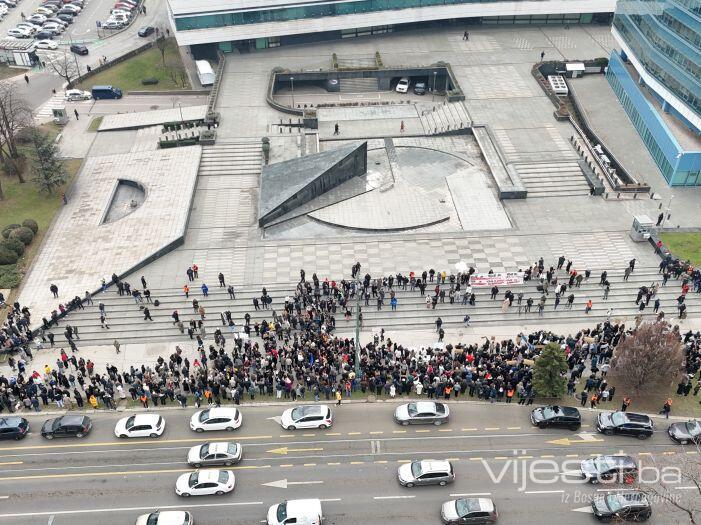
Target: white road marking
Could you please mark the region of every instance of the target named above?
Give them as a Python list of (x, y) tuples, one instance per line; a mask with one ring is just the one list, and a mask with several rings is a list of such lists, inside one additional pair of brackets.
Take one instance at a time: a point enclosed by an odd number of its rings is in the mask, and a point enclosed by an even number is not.
[(325, 481), (301, 481), (293, 482), (286, 479), (279, 480), (260, 484), (264, 486), (287, 489), (286, 488), (291, 485), (300, 485), (323, 484)]
[(613, 492), (628, 491), (632, 491), (637, 489), (629, 488), (612, 488), (610, 489), (598, 489), (595, 491), (600, 492)]
[(202, 504), (190, 504), (163, 506), (161, 505), (153, 505), (146, 507), (135, 507), (87, 509), (60, 511), (39, 512), (17, 513), (0, 514), (0, 518), (13, 518), (39, 516), (66, 515), (75, 514), (104, 513), (128, 512), (143, 511), (151, 511), (155, 508), (170, 510), (177, 509), (182, 509), (218, 507), (261, 505), (264, 503), (259, 501), (257, 502), (242, 502), (224, 503)]
[(411, 499), (417, 497), (412, 495), (413, 496), (379, 496), (373, 497), (374, 500), (378, 500), (399, 499)]
[(6, 495), (3, 496), (0, 496), (0, 499), (7, 499), (10, 497)]
[(525, 494), (557, 494), (564, 493), (564, 490), (542, 490), (538, 491), (525, 491)]
[(450, 497), (470, 497), (487, 496), (491, 496), (492, 492), (487, 492), (483, 493), (456, 493), (450, 494)]
[(593, 508), (590, 506), (586, 506), (584, 507), (577, 508), (575, 509), (570, 509), (574, 512), (589, 513), (593, 514)]
[(676, 490), (697, 490), (697, 487), (695, 486), (683, 486), (679, 487), (675, 487)]
[(329, 498), (327, 499), (320, 499), (321, 502), (335, 502), (342, 501), (342, 499), (340, 498)]

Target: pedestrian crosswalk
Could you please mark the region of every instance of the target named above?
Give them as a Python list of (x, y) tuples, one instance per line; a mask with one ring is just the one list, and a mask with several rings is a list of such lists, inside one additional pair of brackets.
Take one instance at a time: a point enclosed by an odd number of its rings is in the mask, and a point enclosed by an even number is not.
[[(33, 114), (35, 122), (39, 123), (41, 122), (45, 122), (53, 118), (53, 113), (51, 109), (65, 106), (67, 102), (65, 99), (65, 91), (63, 90), (57, 92), (43, 104), (35, 110)], [(80, 105), (88, 105), (92, 104), (92, 100), (85, 101), (71, 102), (71, 104)]]

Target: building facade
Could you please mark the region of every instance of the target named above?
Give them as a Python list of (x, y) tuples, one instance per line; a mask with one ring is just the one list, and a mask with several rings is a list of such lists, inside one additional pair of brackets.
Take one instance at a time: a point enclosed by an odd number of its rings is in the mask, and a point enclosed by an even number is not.
[(701, 185), (701, 0), (619, 0), (614, 19), (612, 31), (620, 50), (612, 53), (607, 74), (608, 80), (667, 182), (672, 186)]
[(448, 23), (517, 24), (574, 24), (610, 21), (616, 0), (338, 0), (168, 0), (168, 13), (177, 40), (180, 46), (215, 45), (225, 53), (235, 48), (265, 48), (288, 44), (337, 39), (391, 32), (438, 22)]

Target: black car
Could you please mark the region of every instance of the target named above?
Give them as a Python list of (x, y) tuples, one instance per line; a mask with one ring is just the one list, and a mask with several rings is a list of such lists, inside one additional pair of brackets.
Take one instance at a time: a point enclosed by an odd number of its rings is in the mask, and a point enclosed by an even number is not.
[(155, 28), (151, 26), (143, 26), (145, 27), (141, 27), (138, 31), (138, 36), (141, 37), (146, 37), (154, 33), (155, 32)]
[(570, 407), (550, 406), (545, 406), (534, 409), (531, 413), (531, 421), (533, 425), (540, 428), (555, 427), (566, 428), (572, 430), (578, 430), (581, 426), (581, 416), (577, 408)]
[(651, 506), (647, 498), (644, 493), (636, 491), (621, 493), (614, 493), (603, 496), (596, 497), (592, 502), (592, 507), (595, 517), (601, 521), (632, 521), (639, 522), (648, 520), (652, 513)]
[(80, 415), (74, 415), (68, 414), (58, 418), (47, 420), (44, 424), (41, 431), (41, 435), (47, 439), (52, 439), (55, 437), (77, 437), (81, 438), (88, 434), (92, 427), (92, 423), (89, 417)]
[(618, 434), (623, 435), (634, 436), (640, 439), (646, 439), (652, 436), (654, 429), (652, 420), (646, 415), (618, 411), (610, 413), (600, 413), (597, 418), (597, 428), (599, 432), (608, 435)]
[(70, 51), (79, 55), (86, 55), (89, 53), (88, 49), (85, 45), (77, 44), (73, 44), (71, 45), (70, 46)]
[(29, 422), (24, 418), (16, 416), (0, 417), (0, 440), (9, 439), (19, 440), (25, 438), (29, 430)]
[(53, 33), (46, 31), (39, 31), (33, 35), (33, 38), (37, 40), (52, 40), (54, 35)]
[(425, 82), (417, 82), (414, 86), (413, 92), (417, 95), (424, 95), (427, 91), (427, 86)]
[(67, 9), (63, 8), (56, 12), (57, 15), (67, 15), (73, 17), (77, 16), (77, 13), (74, 11), (70, 9)]
[(60, 10), (55, 16), (61, 20), (62, 20), (68, 24), (72, 24), (74, 20), (74, 19), (73, 15), (61, 13)]
[(671, 439), (676, 442), (683, 445), (691, 443), (701, 444), (701, 422), (697, 420), (689, 420), (691, 421), (675, 423), (669, 426), (668, 433)]
[(581, 475), (583, 479), (594, 484), (605, 482), (613, 483), (613, 482), (629, 484), (633, 482), (638, 476), (638, 469), (637, 465), (632, 457), (623, 455), (609, 455), (607, 456), (599, 456), (583, 460), (580, 465)]

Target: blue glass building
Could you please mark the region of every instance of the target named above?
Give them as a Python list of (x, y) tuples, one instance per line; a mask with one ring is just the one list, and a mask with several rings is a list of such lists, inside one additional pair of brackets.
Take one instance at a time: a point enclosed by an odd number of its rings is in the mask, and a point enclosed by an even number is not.
[[(612, 32), (620, 47), (620, 52), (614, 51), (611, 56), (607, 76), (608, 80), (667, 182), (672, 186), (701, 185), (701, 0), (619, 0), (614, 17)], [(684, 147), (662, 117), (660, 111), (672, 115), (678, 124), (686, 128)]]

